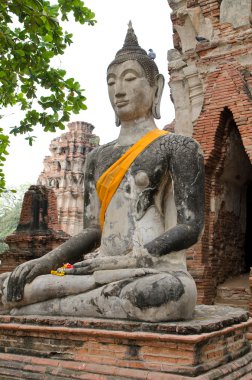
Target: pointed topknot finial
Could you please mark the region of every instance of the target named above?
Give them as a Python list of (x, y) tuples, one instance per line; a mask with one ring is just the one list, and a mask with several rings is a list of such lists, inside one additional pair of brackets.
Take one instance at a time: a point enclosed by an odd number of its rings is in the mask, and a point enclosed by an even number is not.
[(132, 21), (130, 20), (128, 24), (128, 28), (125, 39), (122, 49), (121, 49), (117, 52), (116, 57), (126, 54), (133, 53), (133, 52), (139, 54), (147, 55), (146, 51), (139, 46), (137, 37), (136, 36), (132, 25)]
[(131, 50), (140, 49), (140, 47), (138, 43), (138, 40), (135, 34), (132, 24), (131, 19), (128, 24), (128, 28), (124, 43), (123, 48), (126, 49)]

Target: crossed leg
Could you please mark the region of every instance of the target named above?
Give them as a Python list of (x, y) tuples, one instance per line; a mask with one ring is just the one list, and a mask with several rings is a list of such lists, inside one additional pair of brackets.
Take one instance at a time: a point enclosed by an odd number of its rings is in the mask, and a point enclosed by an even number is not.
[[(95, 276), (71, 276), (78, 279), (75, 291), (79, 291), (73, 294), (73, 289), (68, 289), (71, 293), (67, 294), (62, 290), (61, 296), (47, 300), (40, 299), (35, 303), (25, 306), (15, 305), (10, 314), (19, 315), (54, 315), (84, 317), (90, 317), (111, 318), (135, 320), (149, 321), (153, 322), (191, 319), (196, 302), (197, 293), (195, 283), (191, 277), (187, 272), (180, 271), (166, 272), (151, 274), (148, 273), (139, 277), (130, 277), (103, 285), (95, 284)], [(41, 289), (39, 294), (43, 295), (43, 290)], [(65, 280), (68, 278), (70, 284), (71, 279), (65, 276)], [(79, 283), (85, 278), (84, 284)], [(56, 281), (54, 280), (54, 286), (56, 286)], [(35, 282), (36, 278), (31, 285)]]

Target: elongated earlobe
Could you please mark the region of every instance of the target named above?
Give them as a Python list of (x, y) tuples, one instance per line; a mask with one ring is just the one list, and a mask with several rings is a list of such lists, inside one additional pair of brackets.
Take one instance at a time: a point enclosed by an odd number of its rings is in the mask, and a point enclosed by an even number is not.
[(152, 107), (152, 114), (155, 119), (159, 119), (161, 118), (160, 111), (160, 107), (161, 99), (163, 91), (164, 85), (164, 77), (162, 74), (158, 74), (155, 79), (156, 83), (156, 87), (157, 87), (154, 100)]
[(121, 124), (119, 117), (115, 114), (115, 123), (118, 128)]

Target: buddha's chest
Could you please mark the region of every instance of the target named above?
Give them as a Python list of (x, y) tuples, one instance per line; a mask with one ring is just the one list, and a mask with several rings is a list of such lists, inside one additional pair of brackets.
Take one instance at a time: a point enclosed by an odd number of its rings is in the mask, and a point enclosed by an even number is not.
[[(157, 141), (149, 146), (135, 158), (133, 162), (128, 166), (124, 177), (122, 181), (122, 185), (125, 189), (125, 193), (131, 194), (133, 191), (139, 193), (148, 190), (155, 193), (159, 188), (165, 177), (167, 177), (169, 170), (169, 161), (167, 152), (161, 150)], [(120, 159), (123, 154), (127, 151), (128, 147), (109, 147), (102, 155), (102, 157), (98, 157), (97, 162), (97, 168), (95, 178), (96, 182), (104, 172)]]

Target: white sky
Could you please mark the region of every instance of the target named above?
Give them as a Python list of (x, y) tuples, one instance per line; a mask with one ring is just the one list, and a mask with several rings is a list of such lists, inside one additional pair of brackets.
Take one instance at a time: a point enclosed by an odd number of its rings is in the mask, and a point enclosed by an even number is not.
[[(161, 119), (157, 121), (158, 128), (162, 128), (174, 119), (174, 109), (170, 99), (170, 94), (168, 84), (167, 61), (167, 51), (172, 48), (172, 28), (170, 18), (170, 11), (167, 0), (129, 0), (125, 1), (119, 0), (86, 0), (85, 5), (95, 11), (97, 23), (94, 27), (72, 23), (67, 24), (67, 31), (74, 34), (73, 43), (67, 50), (65, 54), (58, 59), (57, 65), (67, 70), (67, 77), (73, 77), (80, 82), (82, 88), (85, 88), (86, 103), (88, 110), (82, 112), (78, 115), (73, 114), (70, 121), (87, 121), (95, 126), (94, 133), (101, 138), (101, 145), (116, 138), (119, 131), (114, 122), (114, 114), (109, 102), (106, 83), (106, 70), (108, 65), (114, 57), (116, 52), (122, 47), (126, 33), (128, 21), (131, 20), (140, 45), (145, 50), (152, 48), (157, 54), (156, 62), (160, 71), (165, 77), (166, 84), (161, 105)], [(45, 156), (50, 154), (48, 148), (51, 140), (65, 131), (61, 131), (54, 133), (45, 133), (38, 126), (32, 135), (37, 135), (37, 140), (31, 148), (23, 136), (11, 137), (10, 153), (5, 165), (5, 170), (7, 186), (14, 186), (27, 182), (35, 184), (39, 175), (43, 168), (43, 160)], [(8, 132), (10, 126), (13, 126), (20, 115), (20, 110), (8, 110), (0, 121), (0, 125)]]

